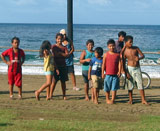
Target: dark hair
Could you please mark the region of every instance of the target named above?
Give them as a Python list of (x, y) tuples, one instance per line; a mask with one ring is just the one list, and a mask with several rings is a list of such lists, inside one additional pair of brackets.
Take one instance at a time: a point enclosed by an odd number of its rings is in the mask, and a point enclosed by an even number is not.
[(118, 34), (118, 37), (122, 36), (125, 37), (126, 36), (126, 32), (122, 31), (121, 30)]
[(93, 39), (88, 39), (86, 43), (87, 46), (89, 43), (93, 44), (94, 47), (94, 43)]
[(124, 40), (126, 43), (128, 40), (132, 40), (133, 42), (133, 36), (129, 35), (127, 35)]
[(17, 39), (18, 43), (20, 43), (20, 39), (19, 38), (15, 36), (15, 38), (14, 36), (11, 40), (12, 44), (15, 39), (16, 41)]
[(47, 40), (45, 40), (44, 42), (43, 40), (41, 47), (40, 48), (40, 52), (39, 50), (40, 57), (43, 57), (44, 56), (43, 52), (45, 51), (43, 50), (46, 50), (50, 51), (51, 47), (51, 43)]
[(112, 44), (116, 45), (115, 44), (115, 41), (113, 39), (109, 39), (107, 42), (107, 45)]
[(103, 49), (100, 47), (96, 47), (95, 49), (95, 53), (96, 51), (100, 57), (103, 55)]
[(61, 36), (62, 40), (63, 38), (63, 34), (59, 33), (56, 34), (56, 39), (59, 37), (57, 36)]

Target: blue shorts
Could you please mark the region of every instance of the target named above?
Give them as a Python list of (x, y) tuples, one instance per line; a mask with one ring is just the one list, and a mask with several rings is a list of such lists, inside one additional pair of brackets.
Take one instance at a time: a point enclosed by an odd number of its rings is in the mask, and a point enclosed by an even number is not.
[(117, 75), (106, 75), (106, 76), (104, 80), (104, 91), (106, 92), (111, 91), (109, 90), (115, 91), (119, 89), (119, 79)]
[(43, 73), (46, 75), (53, 75), (54, 74), (53, 71), (47, 71)]

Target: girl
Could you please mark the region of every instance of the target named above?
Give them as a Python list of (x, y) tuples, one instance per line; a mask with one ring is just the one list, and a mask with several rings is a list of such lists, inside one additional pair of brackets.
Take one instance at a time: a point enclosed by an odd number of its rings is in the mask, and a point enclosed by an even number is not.
[(52, 47), (52, 52), (54, 55), (54, 59), (56, 63), (57, 67), (59, 71), (59, 73), (58, 75), (55, 71), (54, 75), (53, 84), (51, 85), (50, 98), (52, 98), (53, 92), (58, 81), (59, 79), (61, 82), (62, 91), (63, 95), (63, 99), (66, 100), (66, 83), (64, 83), (68, 80), (68, 76), (66, 67), (65, 58), (67, 58), (69, 56), (68, 51), (66, 47), (62, 46), (63, 35), (61, 33), (57, 33), (56, 36), (56, 45), (55, 43)]
[[(46, 88), (47, 88), (47, 95), (46, 100), (49, 100), (50, 96), (50, 87), (52, 83), (53, 72), (54, 72), (55, 67), (55, 63), (52, 55), (50, 51), (51, 47), (51, 45), (49, 41), (45, 40), (45, 42), (44, 40), (40, 48), (40, 57), (44, 57), (44, 73), (46, 76), (46, 81), (41, 87), (39, 90), (35, 91), (35, 95), (37, 100), (39, 100), (39, 96), (42, 91)], [(56, 70), (58, 74), (58, 72), (60, 71)]]

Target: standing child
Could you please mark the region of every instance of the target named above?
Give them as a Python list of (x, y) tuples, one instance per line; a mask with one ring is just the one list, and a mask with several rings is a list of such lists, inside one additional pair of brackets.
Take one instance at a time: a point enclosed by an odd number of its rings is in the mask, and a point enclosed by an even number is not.
[[(50, 88), (52, 81), (53, 73), (55, 69), (55, 63), (52, 55), (50, 51), (51, 47), (51, 45), (49, 41), (45, 40), (45, 42), (44, 40), (40, 48), (40, 57), (44, 57), (44, 73), (46, 76), (46, 81), (41, 87), (39, 90), (35, 91), (35, 95), (37, 100), (39, 100), (39, 96), (42, 91), (46, 88), (47, 88), (47, 95), (46, 100), (49, 100), (50, 96)], [(58, 69), (57, 72), (58, 74)]]
[(102, 74), (101, 76), (102, 72), (102, 61), (103, 49), (101, 47), (97, 47), (95, 50), (95, 57), (92, 58), (90, 62), (90, 65), (88, 73), (88, 77), (89, 81), (91, 78), (93, 85), (93, 92), (92, 97), (93, 97), (92, 99), (95, 104), (99, 104), (98, 103), (99, 90), (102, 89), (102, 76), (101, 78)]
[[(19, 96), (18, 94), (19, 99), (22, 99), (22, 69), (21, 67), (25, 60), (25, 55), (23, 50), (19, 48), (20, 40), (18, 37), (13, 37), (11, 43), (12, 41), (12, 48), (8, 49), (1, 54), (1, 57), (4, 63), (6, 63), (8, 66), (8, 81), (10, 94), (10, 98), (13, 99), (13, 91), (14, 83), (18, 88), (18, 92)], [(5, 57), (9, 57), (9, 61), (7, 61)]]
[(64, 83), (68, 80), (68, 76), (66, 67), (65, 58), (67, 58), (69, 56), (67, 48), (62, 45), (63, 35), (61, 33), (57, 33), (56, 36), (56, 45), (55, 43), (52, 47), (52, 54), (53, 52), (55, 62), (57, 67), (59, 71), (59, 73), (58, 75), (55, 71), (54, 73), (53, 84), (51, 85), (50, 98), (52, 98), (53, 92), (58, 81), (59, 79), (61, 82), (62, 91), (63, 95), (63, 99), (66, 100), (66, 83)]
[(89, 94), (88, 96), (89, 90), (89, 83), (88, 76), (89, 64), (91, 60), (92, 57), (94, 57), (94, 53), (93, 49), (94, 45), (94, 41), (91, 39), (89, 39), (86, 43), (87, 50), (84, 50), (81, 54), (80, 58), (80, 62), (82, 65), (82, 75), (84, 79), (85, 87), (84, 86), (85, 90), (85, 100), (88, 101), (89, 99)]
[(137, 86), (140, 91), (141, 98), (142, 102), (142, 104), (148, 104), (146, 100), (145, 99), (145, 94), (144, 89), (142, 83), (142, 77), (139, 61), (140, 60), (144, 58), (144, 55), (138, 47), (134, 46), (132, 46), (133, 44), (133, 37), (128, 35), (128, 36), (125, 37), (125, 45), (124, 49), (125, 48), (123, 52), (124, 63), (125, 63), (126, 63), (126, 59), (128, 60), (128, 64), (126, 68), (125, 64), (124, 65), (125, 74), (126, 74), (128, 80), (127, 81), (127, 86), (129, 94), (129, 104), (132, 104), (133, 102), (132, 93), (133, 95), (133, 89), (135, 85), (135, 81)]
[(67, 49), (69, 53), (69, 57), (65, 59), (66, 63), (66, 66), (68, 74), (70, 74), (73, 86), (73, 90), (79, 91), (80, 89), (81, 88), (77, 88), (76, 85), (76, 79), (74, 71), (74, 66), (73, 59), (74, 55), (73, 54), (74, 50), (74, 46), (72, 40), (71, 40), (66, 36), (66, 32), (65, 29), (61, 29), (60, 32), (62, 35), (63, 33), (63, 40), (62, 45), (67, 48)]
[(122, 49), (124, 46), (124, 39), (126, 35), (126, 32), (122, 31), (121, 30), (118, 34), (118, 39), (115, 43), (115, 51), (116, 53), (120, 53)]
[[(116, 93), (119, 88), (119, 80), (121, 69), (120, 57), (119, 53), (115, 53), (115, 41), (113, 39), (109, 39), (107, 43), (107, 48), (108, 46), (109, 51), (104, 54), (102, 68), (102, 78), (104, 78), (105, 77), (104, 82), (104, 90), (106, 93), (106, 103), (109, 104), (113, 104), (116, 96)], [(112, 99), (110, 99), (110, 92), (112, 89)], [(106, 77), (104, 74), (104, 70), (106, 75)]]

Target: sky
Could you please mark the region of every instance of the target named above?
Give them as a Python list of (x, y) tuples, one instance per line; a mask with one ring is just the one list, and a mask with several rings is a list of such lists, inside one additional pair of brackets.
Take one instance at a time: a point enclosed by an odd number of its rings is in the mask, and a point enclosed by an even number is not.
[[(160, 25), (160, 0), (73, 0), (73, 23), (76, 24), (119, 24), (140, 25)], [(0, 0), (0, 23), (45, 23), (66, 24), (67, 22), (67, 0)]]

